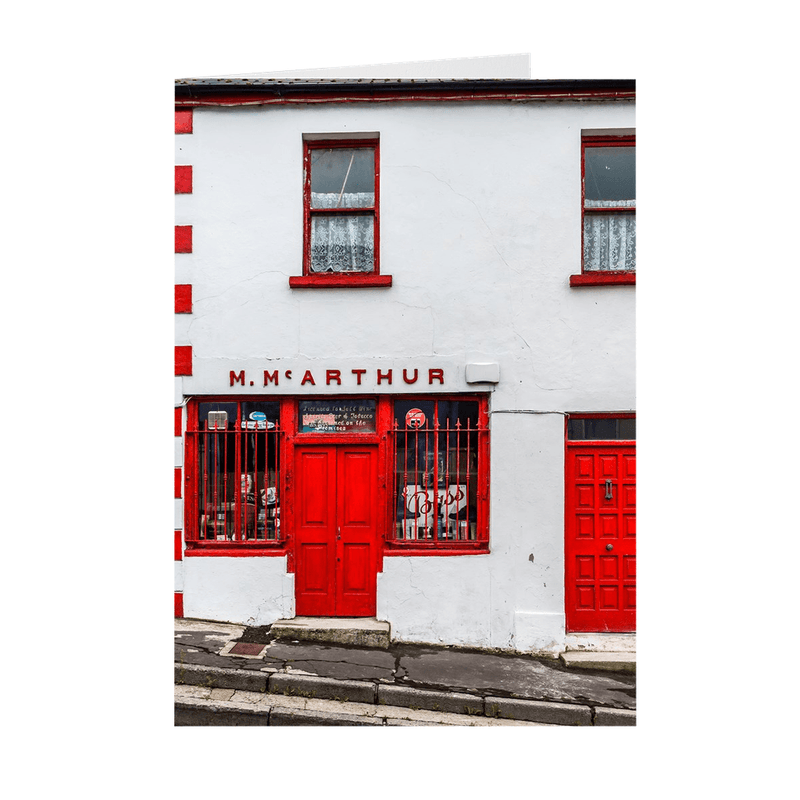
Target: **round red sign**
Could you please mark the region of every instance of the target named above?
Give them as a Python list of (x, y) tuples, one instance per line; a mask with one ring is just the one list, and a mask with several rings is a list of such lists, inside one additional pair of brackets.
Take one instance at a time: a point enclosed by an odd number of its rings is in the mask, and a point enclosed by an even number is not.
[(405, 419), (406, 427), (416, 429), (425, 426), (426, 418), (424, 412), (420, 409), (414, 408), (407, 412)]

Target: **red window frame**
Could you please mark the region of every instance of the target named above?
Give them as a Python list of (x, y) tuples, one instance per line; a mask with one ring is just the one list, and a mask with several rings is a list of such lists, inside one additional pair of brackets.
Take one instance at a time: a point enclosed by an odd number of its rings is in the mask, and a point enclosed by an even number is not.
[[(366, 443), (379, 445), (381, 483), (385, 490), (385, 499), (382, 503), (382, 555), (465, 555), (489, 552), (489, 452), (490, 442), (488, 397), (484, 395), (361, 395), (357, 397), (376, 399), (376, 430), (362, 433), (300, 432), (299, 403), (304, 400), (320, 399), (331, 400), (332, 396), (199, 396), (187, 402), (186, 415), (184, 474), (184, 525), (186, 548), (184, 556), (287, 556), (293, 561), (293, 465), (295, 447), (310, 443), (339, 445)], [(478, 426), (472, 430), (477, 440), (477, 460), (475, 473), (476, 517), (476, 538), (467, 540), (397, 541), (394, 537), (396, 526), (395, 466), (397, 461), (394, 404), (398, 400), (455, 401), (478, 402)], [(201, 537), (200, 532), (200, 453), (200, 438), (206, 434), (199, 427), (199, 407), (201, 403), (237, 403), (239, 408), (236, 421), (241, 420), (242, 402), (276, 401), (280, 403), (279, 422), (274, 434), (274, 444), (279, 447), (280, 460), (279, 473), (276, 478), (276, 489), (280, 505), (280, 529), (276, 539), (221, 541)], [(235, 508), (232, 513), (246, 516), (248, 511)], [(334, 398), (345, 401), (354, 397), (343, 395)], [(242, 524), (236, 521), (234, 527), (238, 535)], [(238, 448), (233, 461), (240, 463)]]
[[(223, 493), (223, 533), (231, 526), (236, 536), (235, 542), (201, 537), (201, 493), (209, 494), (200, 484), (200, 438), (209, 435), (234, 436), (234, 463), (241, 463), (242, 434), (248, 434), (249, 430), (229, 429), (222, 433), (201, 431), (199, 423), (199, 408), (201, 403), (215, 403), (238, 404), (237, 423), (242, 419), (242, 403), (271, 400), (263, 396), (251, 397), (227, 396), (200, 396), (190, 400), (186, 407), (187, 417), (184, 435), (185, 456), (184, 461), (184, 526), (186, 547), (185, 556), (236, 556), (285, 555), (287, 551), (286, 525), (276, 528), (275, 539), (247, 539), (241, 537), (241, 530), (250, 513), (246, 505), (249, 497), (242, 503), (240, 491), (226, 485), (210, 490)], [(279, 423), (272, 433), (271, 446), (277, 448), (281, 464), (276, 476), (277, 502), (281, 504), (286, 495), (285, 438), (284, 433), (287, 415), (281, 403)], [(255, 475), (256, 484), (265, 475)], [(211, 526), (215, 529), (220, 525), (214, 521)], [(233, 496), (233, 502), (227, 499), (229, 493)], [(265, 457), (265, 464), (269, 465), (269, 459)], [(259, 490), (256, 485), (254, 495)]]
[(615, 443), (619, 442), (624, 443), (631, 443), (635, 444), (636, 439), (570, 439), (568, 431), (570, 420), (591, 420), (628, 419), (636, 420), (636, 412), (593, 412), (581, 413), (566, 413), (564, 424), (564, 434), (566, 445), (583, 445), (588, 442), (598, 442), (602, 444)]
[[(290, 277), (289, 284), (291, 288), (335, 287), (387, 287), (392, 285), (392, 276), (380, 274), (380, 150), (378, 138), (355, 138), (353, 139), (322, 139), (304, 140), (303, 164), (304, 168), (304, 189), (303, 193), (304, 217), (303, 275)], [(374, 152), (375, 175), (374, 186), (374, 206), (362, 208), (312, 209), (311, 204), (311, 156), (314, 151), (324, 149), (345, 149), (368, 149)], [(372, 216), (374, 223), (373, 233), (374, 239), (374, 266), (372, 271), (356, 273), (316, 273), (311, 271), (311, 239), (312, 217), (317, 214), (351, 216), (355, 215)]]
[[(636, 285), (636, 271), (586, 271), (584, 263), (584, 221), (587, 211), (585, 203), (585, 156), (587, 148), (598, 147), (635, 147), (635, 135), (597, 135), (582, 137), (581, 146), (581, 275), (570, 275), (570, 286), (628, 285)], [(636, 211), (635, 207), (622, 206), (599, 209), (589, 209), (589, 214), (618, 213), (627, 213), (635, 215)]]
[[(387, 484), (392, 488), (387, 492), (390, 509), (385, 536), (386, 549), (383, 555), (463, 555), (489, 552), (489, 531), (490, 439), (488, 397), (484, 395), (421, 395), (417, 396), (397, 395), (393, 400), (458, 401), (478, 402), (478, 427), (459, 433), (453, 428), (445, 433), (450, 445), (454, 440), (458, 445), (458, 436), (473, 433), (477, 440), (475, 477), (476, 515), (475, 538), (451, 538), (411, 539), (407, 540), (398, 538), (396, 515), (398, 504), (398, 498), (394, 489), (398, 450), (398, 432), (411, 428), (399, 429), (393, 419), (387, 468)], [(433, 425), (427, 422), (423, 431), (434, 434), (433, 441), (437, 442), (436, 431), (440, 436), (445, 429), (438, 425), (438, 418)], [(469, 466), (464, 464), (465, 474), (469, 475)], [(467, 496), (471, 493), (468, 487)]]

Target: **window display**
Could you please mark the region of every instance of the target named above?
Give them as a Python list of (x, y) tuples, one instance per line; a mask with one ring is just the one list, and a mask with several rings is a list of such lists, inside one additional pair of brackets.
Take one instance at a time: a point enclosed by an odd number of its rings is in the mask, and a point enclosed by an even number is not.
[(198, 539), (202, 541), (245, 542), (280, 541), (280, 524), (278, 478), (280, 473), (279, 420), (279, 402), (200, 403), (198, 410), (198, 493)]
[(395, 521), (393, 541), (438, 544), (484, 540), (485, 526), (479, 529), (478, 510), (485, 478), (479, 481), (480, 438), (487, 434), (486, 426), (479, 420), (479, 402), (475, 400), (395, 400)]
[(346, 512), (333, 505), (331, 486), (365, 480), (354, 464), (371, 448), (380, 471), (359, 496), (368, 504), (348, 506), (347, 513), (372, 520), (373, 533), (388, 551), (454, 553), (486, 549), (488, 542), (489, 434), (487, 397), (394, 397), (384, 395), (365, 397), (243, 399), (195, 400), (188, 405), (187, 422), (186, 504), (187, 555), (259, 553), (267, 556), (292, 547), (299, 513), (295, 503), (300, 491), (296, 458), (301, 448), (310, 457), (333, 453), (350, 454), (351, 472), (325, 474), (314, 486), (314, 512), (323, 528), (330, 516)]

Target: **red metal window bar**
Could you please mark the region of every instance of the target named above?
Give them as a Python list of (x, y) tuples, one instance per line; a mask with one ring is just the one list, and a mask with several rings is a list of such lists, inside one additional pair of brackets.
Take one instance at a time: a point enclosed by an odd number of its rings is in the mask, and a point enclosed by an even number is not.
[(269, 543), (277, 544), (282, 541), (280, 522), (281, 435), (277, 403), (239, 402), (200, 403), (196, 430), (187, 431), (187, 435), (196, 440), (197, 464), (196, 491), (196, 527), (193, 539), (206, 545), (235, 543), (262, 546)]
[(393, 434), (395, 447), (395, 475), (393, 501), (395, 520), (388, 537), (392, 543), (418, 547), (443, 548), (488, 542), (488, 419), (482, 404), (476, 401), (418, 400), (396, 402)]

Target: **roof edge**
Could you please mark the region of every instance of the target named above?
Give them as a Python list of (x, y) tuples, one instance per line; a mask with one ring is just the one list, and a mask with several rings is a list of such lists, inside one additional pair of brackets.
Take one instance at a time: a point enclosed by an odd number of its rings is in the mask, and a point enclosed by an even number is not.
[(476, 78), (456, 79), (331, 78), (327, 79), (269, 78), (187, 79), (175, 80), (175, 98), (206, 97), (210, 95), (249, 94), (273, 95), (277, 97), (288, 97), (306, 94), (340, 95), (362, 93), (375, 96), (382, 94), (421, 94), (443, 92), (467, 92), (477, 94), (493, 93), (540, 94), (578, 94), (635, 93), (635, 79), (577, 79), (561, 80)]

